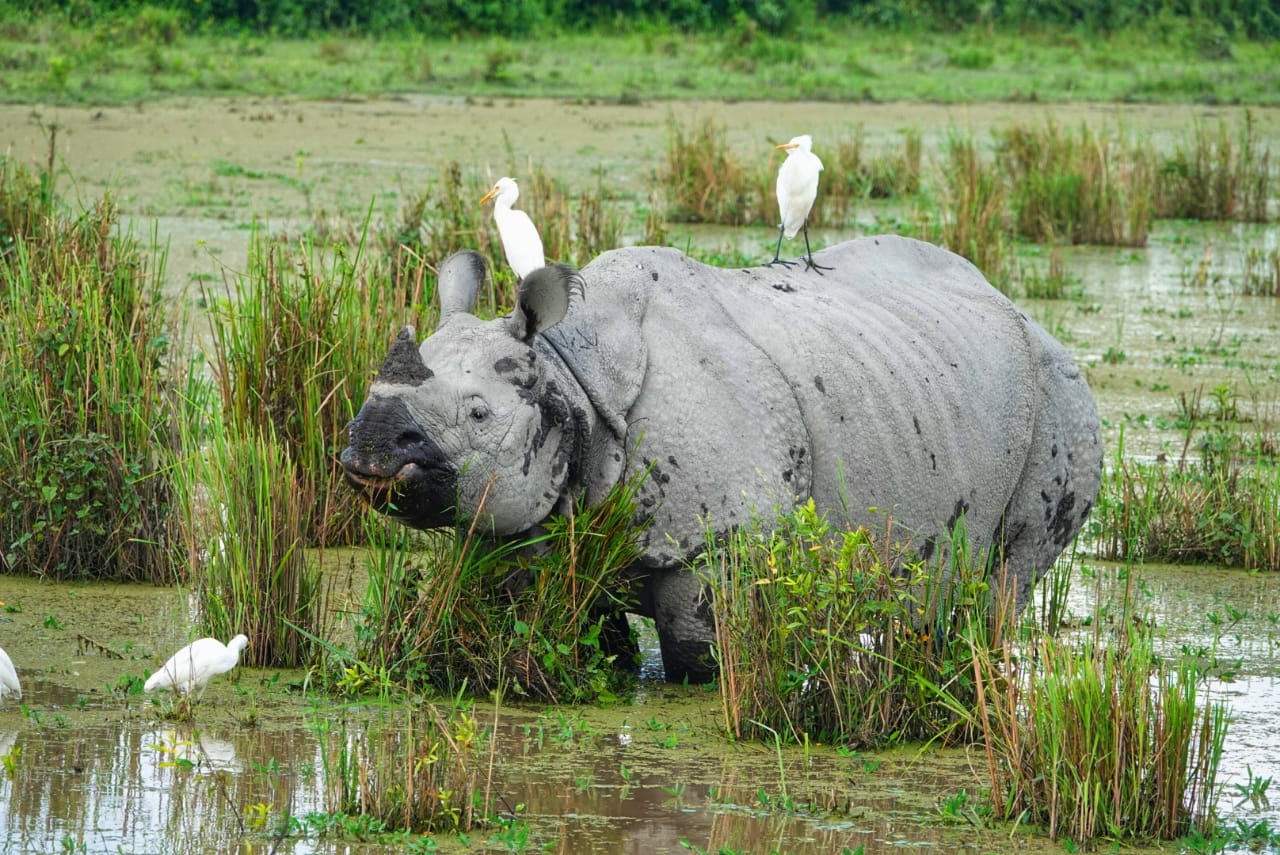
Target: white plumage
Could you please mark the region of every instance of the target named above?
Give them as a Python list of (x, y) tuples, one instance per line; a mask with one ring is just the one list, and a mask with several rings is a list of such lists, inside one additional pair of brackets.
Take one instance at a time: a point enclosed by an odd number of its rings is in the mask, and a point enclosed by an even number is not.
[(22, 694), (21, 686), (14, 665), (6, 652), (0, 647), (0, 699), (12, 694), (15, 698), (21, 698)]
[(494, 216), (507, 261), (519, 279), (523, 279), (533, 271), (545, 266), (544, 250), (538, 231), (526, 213), (512, 208), (520, 195), (515, 180), (509, 177), (502, 177), (480, 201), (481, 205), (496, 197)]
[(779, 227), (779, 235), (774, 257), (770, 264), (778, 263), (788, 266), (794, 263), (781, 260), (779, 256), (782, 238), (793, 239), (803, 230), (806, 248), (806, 266), (820, 273), (823, 268), (813, 260), (807, 233), (807, 218), (816, 199), (820, 173), (823, 169), (822, 161), (812, 151), (812, 137), (806, 134), (794, 137), (788, 142), (775, 147), (787, 151), (787, 156), (779, 170), (776, 185), (776, 192), (781, 220)]
[(144, 687), (147, 692), (163, 688), (171, 688), (182, 694), (190, 695), (198, 689), (203, 689), (212, 677), (230, 670), (236, 666), (241, 652), (248, 644), (247, 635), (239, 634), (225, 645), (215, 638), (203, 638), (191, 643), (170, 657), (163, 667), (148, 678)]

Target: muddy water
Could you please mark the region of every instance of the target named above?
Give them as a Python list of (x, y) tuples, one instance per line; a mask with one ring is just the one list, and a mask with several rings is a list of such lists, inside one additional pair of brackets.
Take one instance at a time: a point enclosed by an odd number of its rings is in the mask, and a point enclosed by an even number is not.
[[(10, 610), (0, 614), (0, 636), (19, 667), (26, 695), (0, 708), (0, 753), (13, 757), (12, 770), (0, 777), (0, 852), (57, 852), (66, 844), (88, 852), (390, 852), (396, 849), (295, 833), (277, 841), (271, 833), (285, 813), (298, 817), (328, 810), (324, 757), (342, 721), (353, 725), (388, 714), (379, 706), (350, 706), (302, 692), (300, 673), (242, 668), (212, 683), (190, 724), (164, 721), (150, 702), (118, 690), (121, 676), (143, 677), (179, 639), (186, 605), (180, 592), (125, 586), (70, 586), (4, 579), (0, 589)], [(955, 749), (844, 754), (823, 746), (777, 752), (767, 745), (730, 743), (722, 738), (716, 694), (645, 681), (632, 702), (613, 709), (501, 708), (496, 726), (495, 791), (500, 809), (518, 812), (529, 849), (543, 844), (559, 852), (682, 852), (681, 840), (712, 851), (831, 853), (862, 845), (869, 854), (914, 849), (968, 853), (996, 851), (1057, 852), (1061, 848), (1028, 832), (978, 828), (939, 809), (962, 790), (975, 795), (984, 787), (977, 757)], [(1126, 591), (1156, 623), (1159, 643), (1172, 654), (1184, 646), (1210, 651), (1231, 676), (1211, 682), (1211, 693), (1232, 709), (1219, 806), (1226, 820), (1280, 824), (1280, 804), (1239, 803), (1233, 785), (1280, 773), (1280, 578), (1178, 567), (1145, 567), (1128, 588), (1121, 568), (1093, 565), (1073, 583), (1072, 611), (1079, 616), (1097, 614), (1100, 601), (1116, 614)], [(510, 839), (496, 829), (472, 832), (469, 851), (507, 851)], [(492, 709), (479, 705), (476, 717), (491, 724)], [(439, 839), (445, 849), (464, 849), (457, 840)]]
[[(572, 184), (602, 170), (622, 200), (645, 198), (649, 172), (661, 158), (668, 117), (686, 124), (713, 112), (740, 151), (762, 149), (802, 128), (820, 139), (863, 127), (871, 144), (891, 145), (902, 127), (920, 128), (929, 146), (952, 126), (986, 129), (1008, 121), (1121, 122), (1166, 140), (1198, 117), (1238, 116), (1195, 108), (779, 104), (649, 104), (632, 107), (523, 101), (482, 103), (408, 98), (384, 102), (312, 103), (209, 100), (121, 109), (0, 107), (0, 142), (18, 159), (43, 164), (49, 127), (56, 124), (60, 192), (91, 203), (109, 189), (140, 235), (155, 233), (168, 246), (171, 287), (242, 270), (250, 225), (294, 233), (329, 215), (394, 217), (405, 197), (435, 178), (441, 165), (455, 159), (496, 176), (532, 160)], [(0, 748), (16, 760), (0, 781), (0, 852), (321, 852), (381, 852), (395, 849), (295, 835), (274, 843), (269, 831), (282, 815), (325, 811), (324, 738), (315, 724), (378, 714), (302, 693), (302, 674), (243, 670), (209, 688), (193, 726), (164, 722), (150, 704), (119, 689), (121, 676), (143, 677), (186, 638), (191, 609), (181, 592), (124, 586), (51, 585), (0, 577), (0, 644), (14, 656), (28, 695), (0, 706)], [(824, 853), (865, 844), (867, 853), (914, 848), (978, 851), (1061, 851), (1035, 836), (944, 821), (938, 804), (984, 785), (961, 751), (845, 756), (825, 748), (776, 754), (766, 746), (729, 744), (719, 735), (716, 697), (647, 682), (634, 703), (611, 710), (557, 711), (505, 707), (498, 722), (496, 784), (506, 808), (522, 805), (530, 842), (565, 852), (679, 852), (681, 839), (701, 848)], [(1145, 250), (1071, 249), (1064, 252), (1084, 298), (1026, 304), (1028, 311), (1062, 339), (1087, 370), (1113, 450), (1123, 427), (1127, 452), (1150, 456), (1181, 451), (1175, 396), (1227, 385), (1248, 415), (1274, 415), (1280, 398), (1280, 300), (1241, 297), (1229, 288), (1191, 286), (1186, 275), (1211, 246), (1216, 265), (1238, 271), (1245, 246), (1276, 247), (1278, 229), (1160, 224)], [(1147, 568), (1142, 573), (1164, 644), (1201, 646), (1242, 662), (1212, 690), (1235, 711), (1225, 762), (1227, 783), (1280, 774), (1280, 671), (1276, 659), (1280, 580), (1203, 569)], [(772, 249), (770, 229), (678, 233), (672, 242)], [(1280, 822), (1277, 807), (1236, 804), (1228, 788), (1219, 803), (1229, 820)], [(1260, 133), (1280, 149), (1280, 110), (1257, 110)], [(473, 851), (511, 849), (496, 831), (478, 831), (469, 838)], [(1087, 580), (1077, 586), (1078, 609), (1086, 614), (1095, 590)], [(1246, 614), (1224, 631), (1214, 631), (1231, 613), (1228, 604)], [(1117, 596), (1113, 572), (1101, 568), (1107, 598)], [(782, 794), (813, 810), (779, 810)], [(859, 232), (873, 229), (875, 211), (868, 208)]]

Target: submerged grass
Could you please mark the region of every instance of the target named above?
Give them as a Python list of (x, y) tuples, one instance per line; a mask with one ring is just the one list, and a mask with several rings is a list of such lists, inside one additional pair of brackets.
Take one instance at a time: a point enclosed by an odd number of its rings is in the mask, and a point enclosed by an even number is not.
[[(344, 717), (336, 727), (327, 719), (315, 720), (322, 742), (322, 769), (327, 812), (322, 818), (324, 829), (364, 839), (391, 832), (426, 833), (464, 833), (488, 822), (492, 779), (492, 736), (486, 738), (469, 707), (454, 702), (443, 712), (429, 701), (399, 713), (385, 711), (373, 719)], [(316, 825), (318, 817), (300, 825)]]
[(30, 574), (59, 579), (103, 579), (166, 582), (175, 580), (165, 546), (172, 489), (167, 468), (177, 434), (178, 407), (173, 389), (182, 382), (182, 367), (173, 359), (180, 328), (161, 296), (164, 251), (120, 232), (117, 207), (109, 197), (77, 216), (62, 212), (52, 198), (48, 175), (37, 178), (4, 157), (0, 160), (0, 326), (0, 482), (0, 572)]

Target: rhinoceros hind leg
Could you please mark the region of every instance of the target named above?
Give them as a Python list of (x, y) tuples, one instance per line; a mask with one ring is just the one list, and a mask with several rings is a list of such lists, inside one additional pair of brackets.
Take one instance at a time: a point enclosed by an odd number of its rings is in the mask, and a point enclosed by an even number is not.
[(672, 682), (704, 683), (715, 679), (718, 670), (712, 651), (714, 639), (714, 617), (701, 580), (688, 570), (657, 570), (649, 579), (649, 588), (666, 680)]

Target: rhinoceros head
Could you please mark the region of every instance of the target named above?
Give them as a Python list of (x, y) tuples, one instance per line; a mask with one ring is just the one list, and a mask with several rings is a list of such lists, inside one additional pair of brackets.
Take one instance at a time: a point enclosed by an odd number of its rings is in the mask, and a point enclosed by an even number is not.
[(401, 329), (369, 391), (369, 397), (349, 427), (350, 444), (340, 456), (347, 478), (376, 508), (417, 529), (460, 524), (477, 517), (488, 532), (498, 536), (519, 533), (546, 518), (562, 493), (570, 471), (569, 417), (563, 395), (547, 377), (548, 348), (537, 346), (538, 333), (562, 319), (581, 280), (571, 267), (555, 265), (532, 272), (519, 286), (515, 310), (508, 317), (485, 321), (470, 313), (477, 291), (485, 276), (485, 264), (479, 253), (464, 251), (449, 257), (439, 269), (440, 320), (435, 332), (418, 347), (412, 326)]

